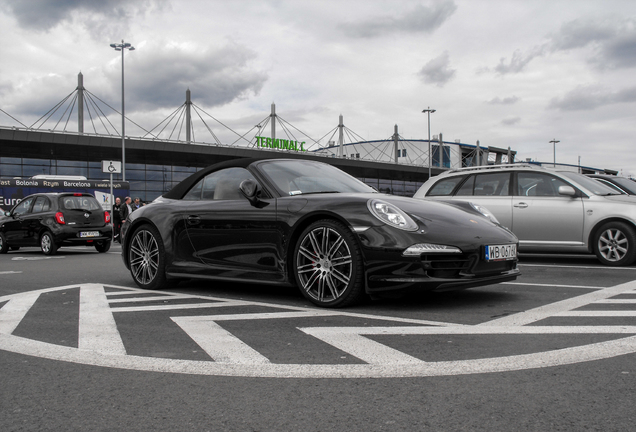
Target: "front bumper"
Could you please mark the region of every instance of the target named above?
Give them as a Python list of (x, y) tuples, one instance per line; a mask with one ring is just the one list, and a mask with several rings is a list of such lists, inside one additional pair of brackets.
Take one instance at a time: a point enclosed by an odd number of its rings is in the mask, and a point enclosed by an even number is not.
[(520, 274), (517, 264), (518, 260), (496, 261), (486, 262), (483, 257), (483, 251), (450, 255), (446, 254), (424, 254), (419, 257), (404, 257), (399, 250), (394, 251), (380, 250), (366, 250), (365, 255), (367, 259), (366, 272), (366, 292), (371, 293), (418, 290), (439, 291), (457, 290), (515, 280)]

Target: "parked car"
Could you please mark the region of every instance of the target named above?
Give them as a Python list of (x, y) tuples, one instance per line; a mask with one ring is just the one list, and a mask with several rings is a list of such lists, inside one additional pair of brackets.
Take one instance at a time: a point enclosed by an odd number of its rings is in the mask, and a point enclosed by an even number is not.
[(593, 178), (598, 181), (624, 194), (632, 195), (636, 195), (636, 181), (628, 178), (618, 176), (601, 174), (587, 174), (588, 177)]
[(584, 175), (573, 172), (549, 170), (532, 164), (505, 165), (474, 167), (451, 170), (430, 179), (417, 191), (413, 198), (452, 201), (468, 201), (488, 208), (500, 222), (514, 232), (519, 239), (519, 251), (582, 253), (594, 253), (603, 264), (615, 266), (631, 265), (636, 259), (636, 200)]
[(109, 212), (104, 210), (97, 200), (91, 195), (87, 193), (38, 193), (26, 197), (18, 203), (9, 211), (0, 216), (0, 253), (5, 253), (10, 249), (16, 249), (29, 246), (39, 246), (44, 254), (49, 255), (55, 254), (58, 248), (64, 246), (94, 246), (98, 252), (106, 252), (110, 248), (113, 229)]
[(459, 289), (512, 280), (517, 277), (517, 239), (511, 232), (494, 222), (476, 206), (464, 203), (449, 204), (381, 194), (357, 179), (328, 164), (312, 161), (292, 159), (257, 160), (239, 159), (215, 165), (194, 174), (152, 203), (133, 212), (122, 229), (122, 258), (137, 285), (143, 288), (156, 289), (165, 286), (169, 278), (201, 278), (225, 281), (246, 281), (251, 283), (296, 285), (308, 300), (320, 306), (339, 307), (354, 304), (366, 293), (372, 295), (416, 289), (441, 290)]

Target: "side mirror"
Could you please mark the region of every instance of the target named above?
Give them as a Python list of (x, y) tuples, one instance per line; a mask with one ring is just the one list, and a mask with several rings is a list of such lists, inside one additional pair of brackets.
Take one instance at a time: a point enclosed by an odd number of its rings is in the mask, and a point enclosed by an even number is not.
[(576, 191), (573, 187), (564, 185), (560, 186), (559, 185), (558, 191), (559, 195), (564, 195), (572, 197), (576, 196)]
[(12, 214), (8, 211), (3, 212), (4, 214), (4, 216), (10, 217), (11, 215)]
[(259, 197), (261, 194), (261, 188), (259, 184), (255, 180), (251, 179), (247, 179), (240, 182), (239, 188), (241, 192), (248, 200), (252, 205), (256, 205), (259, 201)]

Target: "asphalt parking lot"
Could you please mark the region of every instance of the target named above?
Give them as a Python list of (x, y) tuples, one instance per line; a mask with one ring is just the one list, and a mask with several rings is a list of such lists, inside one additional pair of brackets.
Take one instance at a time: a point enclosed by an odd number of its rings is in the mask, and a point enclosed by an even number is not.
[(117, 245), (104, 255), (87, 248), (64, 248), (50, 258), (29, 247), (0, 256), (0, 363), (3, 368), (1, 430), (16, 430), (388, 430), (627, 430), (634, 421), (632, 406), (636, 352), (636, 267), (612, 268), (600, 266), (595, 257), (522, 255), (520, 265), (523, 274), (517, 281), (456, 292), (415, 294), (404, 298), (369, 301), (357, 307), (339, 310), (315, 309), (293, 288), (185, 281), (164, 292), (139, 291), (124, 268)]

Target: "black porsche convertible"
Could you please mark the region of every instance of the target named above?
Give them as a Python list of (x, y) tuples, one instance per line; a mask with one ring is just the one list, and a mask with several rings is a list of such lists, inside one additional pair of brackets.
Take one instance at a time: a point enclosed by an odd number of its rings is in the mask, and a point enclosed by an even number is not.
[(295, 284), (307, 299), (319, 306), (340, 307), (354, 304), (364, 296), (417, 289), (436, 290), (460, 289), (513, 280), (520, 274), (517, 268), (517, 238), (483, 208), (467, 203), (448, 203), (420, 200), (383, 194), (348, 174), (326, 163), (295, 159), (238, 159), (214, 165), (195, 173), (152, 203), (133, 212), (122, 228), (122, 258), (138, 286), (150, 289), (163, 288), (171, 279), (190, 278), (270, 284)]

